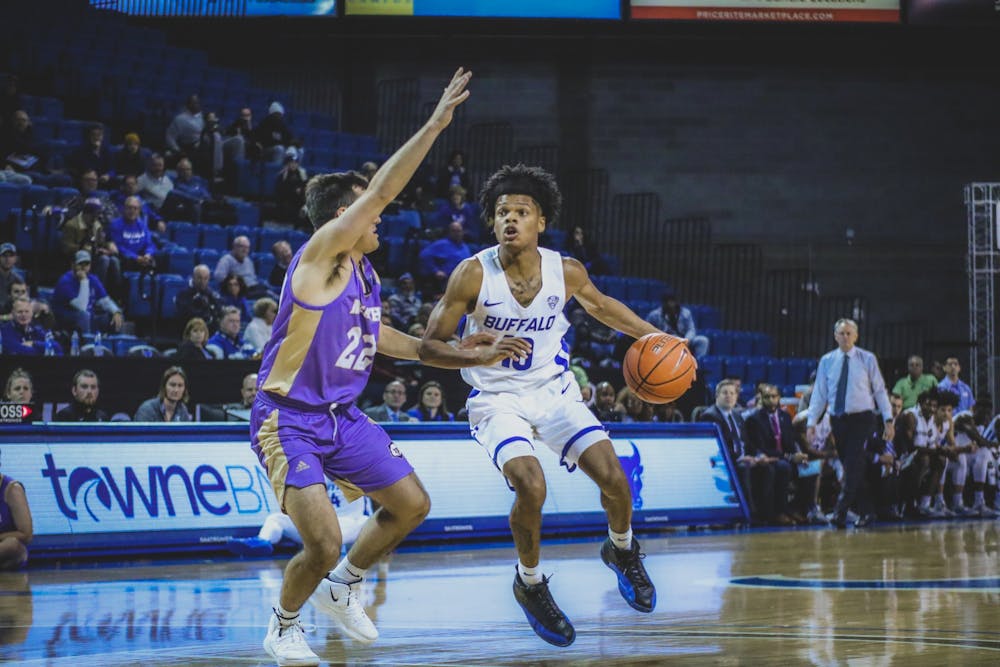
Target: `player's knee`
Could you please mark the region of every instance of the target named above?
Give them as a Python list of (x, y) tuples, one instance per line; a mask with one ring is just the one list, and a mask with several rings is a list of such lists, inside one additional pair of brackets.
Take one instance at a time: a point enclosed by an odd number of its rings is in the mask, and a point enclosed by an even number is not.
[(307, 558), (318, 569), (327, 570), (332, 568), (336, 563), (339, 558), (341, 551), (341, 542), (335, 536), (329, 535), (317, 540), (308, 540), (304, 541), (304, 547), (303, 551)]
[(431, 507), (431, 501), (429, 496), (423, 489), (419, 489), (419, 493), (414, 498), (409, 507), (409, 511), (411, 522), (415, 525), (419, 524), (426, 518), (430, 511)]
[(517, 495), (518, 502), (523, 505), (534, 507), (541, 508), (544, 503), (546, 496), (546, 486), (544, 476), (540, 474), (528, 473), (515, 476), (511, 481)]

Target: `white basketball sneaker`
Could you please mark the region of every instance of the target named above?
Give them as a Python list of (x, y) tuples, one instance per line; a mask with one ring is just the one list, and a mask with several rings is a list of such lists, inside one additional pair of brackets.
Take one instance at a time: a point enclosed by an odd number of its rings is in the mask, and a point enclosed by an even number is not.
[(350, 584), (332, 581), (328, 577), (324, 577), (310, 598), (310, 602), (318, 609), (334, 618), (349, 637), (360, 642), (370, 643), (378, 639), (378, 631), (365, 612), (361, 595), (361, 581)]
[(269, 621), (268, 632), (263, 643), (264, 649), (276, 662), (279, 667), (299, 667), (316, 666), (320, 665), (320, 659), (310, 648), (305, 639), (303, 629), (298, 622), (282, 630), (276, 615), (272, 614)]

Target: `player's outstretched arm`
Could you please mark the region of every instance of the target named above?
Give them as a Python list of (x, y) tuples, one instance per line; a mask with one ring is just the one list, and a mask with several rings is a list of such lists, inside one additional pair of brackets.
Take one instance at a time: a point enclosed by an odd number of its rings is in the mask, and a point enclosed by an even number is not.
[[(382, 354), (399, 359), (412, 360), (419, 360), (418, 350), (421, 343), (421, 339), (402, 332), (390, 326), (382, 325), (380, 329), (380, 333), (377, 344), (377, 351)], [(463, 339), (457, 346), (454, 340), (449, 341), (449, 345), (461, 349), (470, 349), (480, 346), (489, 346), (495, 341), (495, 337), (485, 332), (480, 332)], [(435, 365), (428, 362), (427, 365)]]
[(320, 263), (325, 264), (351, 250), (385, 207), (399, 195), (426, 156), (437, 137), (451, 122), (455, 108), (466, 100), (470, 93), (466, 88), (472, 73), (459, 68), (444, 91), (435, 109), (424, 126), (390, 157), (378, 171), (363, 194), (339, 216), (321, 227), (310, 239), (300, 261), (307, 264)]
[(623, 303), (600, 292), (592, 282), (586, 269), (578, 260), (570, 258), (562, 258), (567, 294), (565, 299), (575, 298), (591, 316), (611, 328), (637, 339), (651, 333), (662, 333), (658, 329), (642, 319)]
[(419, 350), (420, 360), (426, 364), (443, 368), (461, 368), (482, 365), (493, 365), (507, 358), (519, 358), (527, 356), (531, 351), (531, 344), (521, 338), (504, 337), (487, 344), (453, 347), (448, 342), (456, 330), (462, 317), (474, 309), (480, 292), (483, 277), (482, 266), (476, 258), (469, 258), (460, 263), (450, 277), (444, 294), (432, 311)]

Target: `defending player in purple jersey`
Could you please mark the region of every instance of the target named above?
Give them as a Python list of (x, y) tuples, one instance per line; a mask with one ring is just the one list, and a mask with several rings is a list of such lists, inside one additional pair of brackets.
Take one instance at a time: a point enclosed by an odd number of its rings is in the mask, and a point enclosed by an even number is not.
[[(306, 644), (298, 613), (307, 599), (338, 621), (349, 638), (372, 642), (379, 634), (366, 614), (358, 595), (365, 572), (425, 518), (431, 501), (412, 469), (386, 432), (360, 412), (354, 401), (366, 384), (375, 351), (400, 359), (418, 360), (418, 339), (381, 324), (379, 279), (364, 255), (379, 248), (377, 229), (383, 208), (396, 198), (427, 154), (437, 136), (450, 124), (454, 109), (470, 95), (465, 88), (472, 74), (458, 69), (427, 123), (383, 165), (370, 182), (354, 172), (315, 176), (306, 186), (306, 211), (316, 230), (288, 267), (271, 339), (265, 346), (251, 422), (252, 445), (267, 473), (283, 511), (288, 514), (303, 539), (303, 550), (289, 562), (263, 647), (281, 665), (319, 665), (319, 658)], [(345, 558), (331, 571), (343, 543), (337, 518), (326, 492), (325, 477), (339, 484), (349, 502), (364, 493), (381, 506), (367, 522)], [(512, 339), (497, 339), (487, 334), (468, 341), (462, 358), (471, 352), (480, 363), (491, 364), (527, 353), (525, 343)]]

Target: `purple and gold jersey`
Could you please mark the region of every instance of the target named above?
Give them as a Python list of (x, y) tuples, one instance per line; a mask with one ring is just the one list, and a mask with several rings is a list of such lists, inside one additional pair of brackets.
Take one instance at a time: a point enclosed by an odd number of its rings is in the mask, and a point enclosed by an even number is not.
[[(331, 403), (342, 404), (351, 403), (363, 390), (369, 378), (379, 332), (381, 312), (380, 288), (370, 263), (363, 257), (352, 273), (344, 290), (337, 298), (324, 306), (312, 306), (295, 299), (292, 288), (292, 278), (302, 254), (301, 248), (290, 263), (281, 292), (280, 302), (271, 337), (264, 347), (257, 388), (283, 404), (295, 406), (308, 410), (324, 409)], [(370, 291), (367, 295), (359, 272), (363, 273)]]

